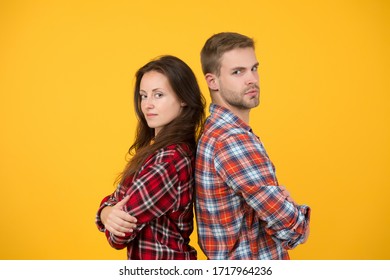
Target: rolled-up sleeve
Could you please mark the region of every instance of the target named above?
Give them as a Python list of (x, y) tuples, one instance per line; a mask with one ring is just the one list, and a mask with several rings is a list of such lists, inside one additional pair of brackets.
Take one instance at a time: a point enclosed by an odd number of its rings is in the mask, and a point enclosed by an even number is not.
[(97, 212), (95, 220), (95, 223), (99, 231), (103, 232), (105, 231), (105, 227), (101, 220), (101, 213), (103, 209), (107, 206), (112, 206), (116, 204), (117, 202), (115, 195), (117, 193), (112, 193), (114, 194), (104, 197), (100, 204), (100, 206)]

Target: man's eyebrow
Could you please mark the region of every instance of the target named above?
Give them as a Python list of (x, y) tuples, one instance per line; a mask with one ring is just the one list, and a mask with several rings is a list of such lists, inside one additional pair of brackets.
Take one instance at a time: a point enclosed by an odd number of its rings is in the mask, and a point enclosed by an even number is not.
[[(247, 68), (248, 67), (241, 66), (237, 66), (235, 67), (234, 67), (230, 70), (243, 70)], [(249, 68), (258, 67), (259, 66), (259, 62), (256, 63)]]
[(236, 70), (243, 70), (247, 67), (238, 66), (236, 67), (234, 67), (231, 69), (235, 71)]

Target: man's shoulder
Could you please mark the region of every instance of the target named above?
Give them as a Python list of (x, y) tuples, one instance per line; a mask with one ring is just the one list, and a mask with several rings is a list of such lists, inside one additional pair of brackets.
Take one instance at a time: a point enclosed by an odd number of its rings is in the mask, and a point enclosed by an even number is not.
[(202, 134), (202, 138), (210, 139), (214, 139), (216, 141), (221, 141), (225, 140), (230, 137), (235, 137), (239, 135), (245, 135), (249, 132), (244, 128), (239, 126), (235, 123), (224, 120), (218, 119), (220, 120), (211, 120), (207, 122), (204, 128), (204, 130)]

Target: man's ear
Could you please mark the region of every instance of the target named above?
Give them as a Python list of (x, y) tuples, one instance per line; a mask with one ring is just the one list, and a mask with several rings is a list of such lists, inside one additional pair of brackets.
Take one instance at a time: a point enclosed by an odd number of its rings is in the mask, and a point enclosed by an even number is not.
[(205, 75), (205, 79), (209, 88), (213, 91), (217, 91), (219, 90), (219, 86), (218, 81), (215, 75), (210, 73), (208, 73)]

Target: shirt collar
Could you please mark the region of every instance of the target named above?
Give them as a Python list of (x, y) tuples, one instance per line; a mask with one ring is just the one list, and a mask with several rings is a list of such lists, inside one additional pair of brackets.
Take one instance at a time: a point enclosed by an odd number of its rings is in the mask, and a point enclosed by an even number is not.
[(210, 108), (209, 110), (211, 114), (212, 115), (223, 122), (229, 123), (230, 125), (234, 125), (238, 127), (242, 128), (250, 132), (252, 132), (252, 130), (250, 126), (249, 126), (237, 116), (232, 112), (228, 109), (222, 106), (212, 103), (210, 104)]

